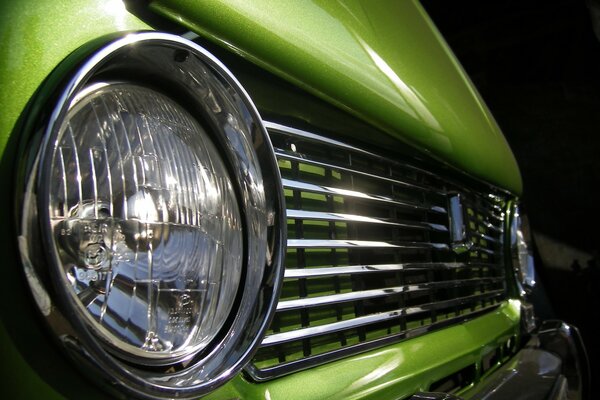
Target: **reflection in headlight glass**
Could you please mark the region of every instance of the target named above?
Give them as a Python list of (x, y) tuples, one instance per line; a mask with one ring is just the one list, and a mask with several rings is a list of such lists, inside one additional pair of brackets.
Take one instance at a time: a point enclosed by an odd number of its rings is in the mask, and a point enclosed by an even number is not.
[(166, 360), (191, 354), (205, 347), (215, 336), (230, 314), (241, 277), (243, 249), (242, 225), (239, 208), (227, 169), (216, 148), (200, 125), (191, 114), (168, 97), (154, 90), (130, 84), (112, 84), (93, 87), (71, 107), (60, 132), (52, 157), (49, 209), (56, 254), (66, 288), (78, 303), (85, 318), (98, 335), (127, 354), (158, 360)]

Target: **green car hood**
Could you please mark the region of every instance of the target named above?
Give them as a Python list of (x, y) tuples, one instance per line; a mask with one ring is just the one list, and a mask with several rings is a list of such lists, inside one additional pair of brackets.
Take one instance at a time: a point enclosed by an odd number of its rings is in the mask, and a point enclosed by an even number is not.
[(251, 61), (372, 124), (385, 132), (413, 145), (466, 172), (517, 194), (522, 192), (522, 182), (516, 161), (499, 127), (460, 65), (419, 3), (412, 0), (381, 0), (377, 1), (341, 0), (282, 1), (278, 0), (157, 0), (150, 3), (153, 10), (186, 25), (192, 30), (235, 51)]

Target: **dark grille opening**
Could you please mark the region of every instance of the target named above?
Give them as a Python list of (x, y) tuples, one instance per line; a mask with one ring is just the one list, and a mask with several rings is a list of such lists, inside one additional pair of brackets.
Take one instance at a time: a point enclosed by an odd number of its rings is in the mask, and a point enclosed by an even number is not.
[[(337, 142), (296, 131), (272, 127), (269, 131), (279, 161), (288, 211), (288, 252), (286, 258), (286, 277), (274, 322), (254, 360), (253, 374), (261, 378), (275, 377), (382, 345), (415, 336), (474, 317), (495, 307), (506, 298), (502, 244), (504, 199), (486, 192), (475, 192), (449, 179), (411, 165), (402, 164)], [(453, 251), (454, 240), (451, 233), (449, 196), (459, 194), (462, 203), (466, 251)]]
[(468, 386), (474, 382), (476, 375), (476, 365), (470, 365), (447, 377), (445, 377), (431, 384), (428, 391), (433, 392), (454, 393), (463, 388)]
[(500, 361), (502, 357), (501, 351), (502, 352), (501, 348), (497, 348), (496, 350), (492, 351), (485, 355), (483, 357), (481, 361), (481, 373), (482, 375), (486, 373), (496, 366)]

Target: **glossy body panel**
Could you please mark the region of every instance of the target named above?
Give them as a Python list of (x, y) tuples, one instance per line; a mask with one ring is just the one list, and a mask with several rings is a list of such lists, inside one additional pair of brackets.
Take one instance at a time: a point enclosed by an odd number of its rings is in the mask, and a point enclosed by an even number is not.
[(0, 5), (0, 78), (2, 82), (2, 89), (0, 93), (0, 149), (4, 148), (15, 123), (27, 103), (41, 83), (60, 62), (69, 54), (85, 44), (100, 37), (116, 32), (149, 29), (147, 25), (127, 12), (122, 2), (118, 0), (101, 1), (97, 0), (91, 2), (82, 0), (72, 1), (3, 1)]
[(243, 1), (208, 0), (200, 5), (192, 0), (156, 0), (150, 4), (154, 10), (184, 24), (202, 35), (227, 47), (280, 76), (375, 125), (391, 135), (408, 142), (476, 176), (518, 194), (522, 193), (522, 185), (516, 161), (494, 119), (434, 26), (416, 1), (322, 1), (282, 2), (273, 0)]

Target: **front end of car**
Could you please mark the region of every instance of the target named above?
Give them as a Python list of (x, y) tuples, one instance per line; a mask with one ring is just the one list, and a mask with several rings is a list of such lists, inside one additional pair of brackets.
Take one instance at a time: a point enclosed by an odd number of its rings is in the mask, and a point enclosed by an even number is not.
[(560, 321), (537, 321), (532, 298), (536, 278), (527, 222), (520, 205), (521, 181), (516, 162), (496, 122), (418, 2), (243, 2), (158, 0), (149, 2), (45, 2), (2, 5), (0, 96), (1, 175), (7, 189), (2, 199), (4, 272), (0, 290), (3, 391), (17, 398), (90, 398), (441, 399), (573, 399), (586, 397), (589, 387), (586, 356), (577, 329)]

